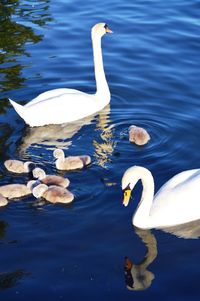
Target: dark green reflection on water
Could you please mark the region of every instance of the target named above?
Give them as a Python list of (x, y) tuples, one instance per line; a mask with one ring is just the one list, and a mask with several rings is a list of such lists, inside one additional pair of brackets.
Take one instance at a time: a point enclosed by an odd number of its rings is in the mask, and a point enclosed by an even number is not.
[(0, 220), (0, 239), (4, 238), (6, 233), (6, 230), (8, 226), (8, 223), (3, 220)]
[(0, 290), (3, 290), (11, 288), (16, 285), (17, 285), (19, 280), (23, 277), (30, 274), (21, 269), (19, 269), (12, 272), (6, 272), (0, 273)]
[[(26, 2), (28, 1), (8, 0), (3, 0), (0, 4), (0, 92), (3, 92), (18, 88), (22, 86), (26, 79), (22, 75), (23, 66), (21, 62), (21, 56), (30, 56), (25, 47), (27, 43), (37, 43), (42, 40), (43, 36), (35, 32), (36, 25), (43, 26), (52, 19), (48, 16), (49, 0)], [(26, 22), (29, 26), (22, 25)]]

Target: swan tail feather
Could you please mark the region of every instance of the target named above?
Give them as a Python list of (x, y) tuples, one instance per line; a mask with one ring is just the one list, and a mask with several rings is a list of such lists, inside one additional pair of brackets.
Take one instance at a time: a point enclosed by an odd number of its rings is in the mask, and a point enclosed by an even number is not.
[(14, 108), (15, 110), (22, 119), (25, 119), (25, 115), (24, 117), (25, 113), (25, 108), (21, 105), (10, 99), (9, 100), (9, 101)]

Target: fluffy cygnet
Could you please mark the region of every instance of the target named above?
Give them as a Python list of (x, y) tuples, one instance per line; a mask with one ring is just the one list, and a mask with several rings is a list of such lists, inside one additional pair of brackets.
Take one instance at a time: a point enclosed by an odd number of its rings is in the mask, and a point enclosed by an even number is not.
[(8, 171), (15, 173), (29, 173), (35, 166), (35, 164), (33, 162), (29, 161), (25, 162), (18, 160), (13, 159), (9, 159), (4, 162), (4, 165)]
[(46, 175), (45, 171), (43, 169), (36, 167), (33, 171), (33, 177), (38, 179), (39, 180), (43, 183), (47, 185), (55, 185), (60, 186), (65, 188), (69, 186), (70, 182), (69, 179), (60, 176), (54, 175)]
[(150, 136), (146, 130), (140, 127), (134, 126), (136, 125), (132, 125), (131, 127), (130, 125), (129, 132), (129, 141), (134, 143), (138, 145), (144, 145), (150, 140)]
[(8, 204), (8, 200), (1, 194), (0, 195), (0, 207), (5, 206)]
[(48, 187), (48, 186), (44, 184), (40, 184), (33, 188), (32, 192), (35, 197), (38, 198), (42, 197), (43, 198), (52, 203), (65, 203), (65, 204), (73, 202), (74, 196), (70, 191), (69, 192), (66, 188), (54, 185)]
[(27, 182), (27, 187), (32, 193), (33, 188), (42, 183), (38, 180), (31, 180)]
[(9, 199), (20, 198), (31, 194), (31, 190), (24, 184), (8, 184), (6, 185), (0, 186), (0, 194), (4, 195), (2, 196)]
[(91, 157), (87, 155), (79, 156), (71, 156), (65, 157), (64, 152), (62, 149), (55, 149), (53, 153), (54, 157), (57, 159), (56, 162), (56, 168), (60, 170), (69, 170), (80, 169), (87, 165), (91, 163)]

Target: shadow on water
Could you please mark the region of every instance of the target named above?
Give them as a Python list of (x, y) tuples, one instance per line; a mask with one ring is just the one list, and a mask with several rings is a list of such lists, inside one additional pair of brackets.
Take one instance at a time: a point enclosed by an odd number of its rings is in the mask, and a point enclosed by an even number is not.
[[(134, 227), (136, 234), (140, 237), (142, 241), (145, 245), (147, 249), (146, 254), (144, 258), (140, 263), (136, 264), (132, 260), (125, 256), (124, 265), (124, 269), (125, 281), (127, 289), (135, 291), (140, 290), (144, 290), (150, 287), (154, 278), (155, 278), (154, 274), (147, 269), (150, 264), (155, 260), (158, 254), (156, 237), (152, 234), (150, 230), (144, 230)], [(170, 227), (162, 229), (163, 231), (174, 235), (181, 238), (188, 239), (196, 239), (200, 237), (200, 220), (199, 220), (177, 226)]]

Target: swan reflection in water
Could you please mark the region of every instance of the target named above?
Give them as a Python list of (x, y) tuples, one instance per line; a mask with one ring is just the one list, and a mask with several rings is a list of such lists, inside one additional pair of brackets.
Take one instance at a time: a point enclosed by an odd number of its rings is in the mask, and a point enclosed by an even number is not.
[(95, 116), (90, 116), (79, 121), (66, 124), (59, 124), (51, 125), (36, 127), (27, 127), (25, 134), (21, 141), (19, 148), (19, 153), (23, 154), (27, 152), (30, 147), (40, 148), (44, 148), (52, 150), (56, 148), (68, 149), (72, 143), (71, 138), (85, 125), (89, 125), (94, 117)]
[(96, 125), (95, 131), (97, 131), (100, 133), (97, 139), (93, 138), (94, 154), (97, 164), (104, 167), (112, 154), (114, 149), (114, 143), (112, 139), (112, 127), (113, 126), (109, 125), (110, 121), (110, 105), (107, 105), (104, 109), (97, 114), (89, 116), (83, 119), (79, 120), (75, 122), (64, 124), (52, 125), (37, 127), (27, 127), (24, 135), (22, 139), (18, 148), (18, 151), (20, 155), (24, 156), (30, 147), (37, 149), (47, 149), (52, 151), (56, 148), (69, 149), (72, 144), (72, 139), (80, 130), (83, 126), (91, 124), (95, 119)]
[[(147, 249), (146, 255), (142, 261), (138, 264), (136, 264), (131, 260), (127, 257), (125, 257), (124, 264), (124, 269), (125, 281), (127, 289), (132, 291), (139, 290), (144, 290), (150, 287), (152, 282), (154, 278), (154, 274), (147, 269), (150, 264), (154, 261), (157, 256), (157, 242), (155, 237), (150, 230), (145, 230), (134, 227), (136, 233), (141, 239), (144, 243)], [(186, 239), (196, 239), (200, 237), (200, 220), (195, 221), (177, 226), (167, 228), (163, 228), (162, 231), (175, 235), (178, 237)]]
[(157, 244), (155, 236), (152, 234), (150, 230), (143, 230), (135, 227), (135, 231), (137, 234), (142, 240), (146, 246), (147, 248), (147, 252), (144, 259), (138, 264), (133, 263), (128, 257), (125, 257), (124, 265), (124, 269), (125, 279), (126, 285), (129, 290), (142, 290), (146, 289), (150, 286), (152, 281), (154, 278), (154, 274), (151, 272), (147, 270), (148, 266), (153, 262), (157, 255)]

